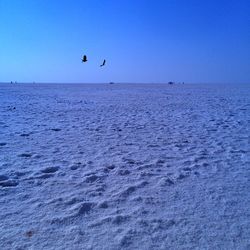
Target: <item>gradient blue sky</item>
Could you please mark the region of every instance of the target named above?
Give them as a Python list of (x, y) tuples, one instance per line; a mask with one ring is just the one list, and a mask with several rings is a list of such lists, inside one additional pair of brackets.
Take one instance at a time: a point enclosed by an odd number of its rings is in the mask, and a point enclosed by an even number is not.
[[(245, 82), (250, 83), (250, 0), (244, 0), (119, 0), (0, 0), (0, 81), (39, 82), (161, 82), (175, 81), (196, 82), (231, 82), (236, 83)], [(87, 54), (89, 61), (85, 64), (80, 63), (82, 54)], [(107, 61), (106, 67), (99, 67), (105, 57)]]

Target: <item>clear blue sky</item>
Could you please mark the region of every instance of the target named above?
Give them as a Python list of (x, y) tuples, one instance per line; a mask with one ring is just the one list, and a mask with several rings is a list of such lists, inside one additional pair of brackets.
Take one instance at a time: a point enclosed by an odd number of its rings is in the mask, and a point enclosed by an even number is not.
[[(250, 82), (250, 0), (121, 0), (0, 0), (0, 81), (39, 82), (161, 82), (175, 81), (196, 82)], [(88, 63), (81, 63), (81, 58), (84, 53), (88, 56)], [(101, 68), (99, 66), (104, 58), (108, 61), (106, 66)]]

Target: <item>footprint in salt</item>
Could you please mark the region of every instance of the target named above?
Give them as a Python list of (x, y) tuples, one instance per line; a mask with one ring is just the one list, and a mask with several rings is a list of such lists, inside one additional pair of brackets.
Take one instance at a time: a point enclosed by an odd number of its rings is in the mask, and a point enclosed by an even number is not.
[(19, 183), (16, 181), (8, 179), (10, 178), (6, 175), (0, 175), (0, 186), (3, 187), (14, 187), (18, 185)]
[(57, 132), (61, 131), (61, 129), (57, 128), (53, 128), (50, 130)]
[(43, 173), (47, 173), (48, 174), (57, 172), (59, 169), (59, 167), (46, 167), (48, 168), (44, 168), (44, 169), (40, 171)]
[(20, 134), (21, 137), (27, 137), (31, 134), (25, 133)]
[(29, 158), (33, 155), (29, 153), (21, 153), (23, 154), (19, 154), (18, 157), (27, 158)]
[(92, 209), (96, 206), (96, 204), (92, 202), (85, 202), (81, 204), (78, 210), (78, 213), (76, 214), (80, 215), (84, 215), (90, 213)]
[(43, 174), (40, 175), (36, 177), (39, 179), (47, 179), (54, 176), (54, 172), (55, 174), (59, 169), (59, 167), (47, 167), (43, 169), (39, 172)]
[(0, 175), (0, 182), (3, 181), (5, 181), (9, 179), (9, 177), (5, 175)]

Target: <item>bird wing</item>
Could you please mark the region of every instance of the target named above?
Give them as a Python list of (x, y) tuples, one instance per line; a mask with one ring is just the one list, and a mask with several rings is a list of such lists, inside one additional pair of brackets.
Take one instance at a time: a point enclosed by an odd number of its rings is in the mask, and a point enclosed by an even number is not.
[(105, 58), (103, 62), (100, 66), (104, 66), (106, 61)]

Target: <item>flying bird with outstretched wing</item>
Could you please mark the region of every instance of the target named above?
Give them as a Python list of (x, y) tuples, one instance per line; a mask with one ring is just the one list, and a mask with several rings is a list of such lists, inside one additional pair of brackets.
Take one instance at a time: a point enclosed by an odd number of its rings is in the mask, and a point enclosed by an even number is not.
[(85, 54), (82, 58), (82, 62), (87, 62), (87, 56)]
[(100, 66), (100, 67), (104, 66), (106, 62), (105, 58), (103, 62)]

